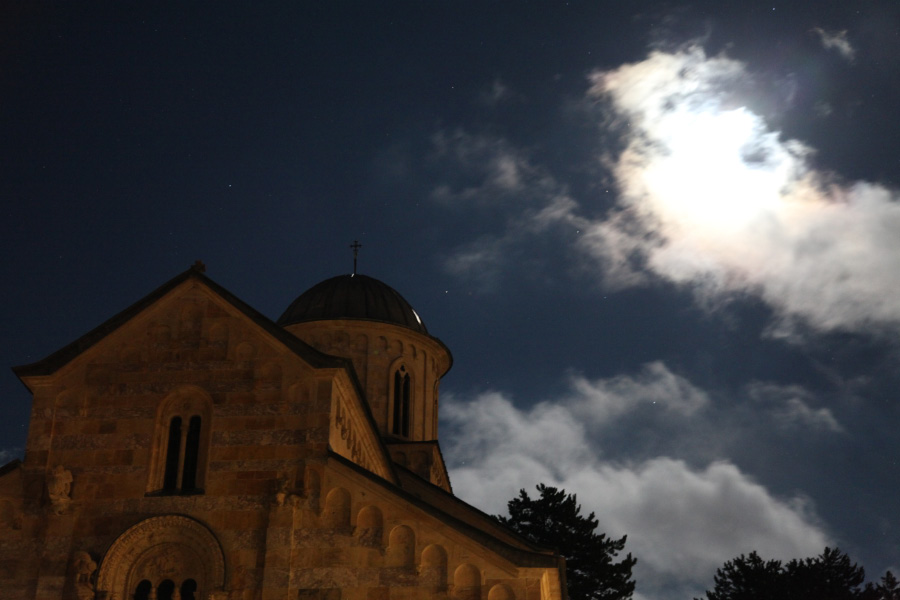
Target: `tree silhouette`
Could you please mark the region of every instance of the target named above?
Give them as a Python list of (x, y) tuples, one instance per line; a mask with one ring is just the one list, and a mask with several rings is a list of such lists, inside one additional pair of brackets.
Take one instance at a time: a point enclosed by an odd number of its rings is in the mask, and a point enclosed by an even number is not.
[(630, 553), (620, 561), (616, 562), (619, 553), (623, 551), (627, 535), (618, 540), (610, 539), (603, 533), (594, 533), (599, 523), (593, 512), (586, 517), (580, 514), (581, 508), (574, 494), (568, 494), (563, 490), (541, 484), (536, 487), (541, 497), (532, 499), (523, 488), (518, 497), (508, 501), (509, 517), (497, 516), (498, 520), (537, 545), (556, 549), (566, 560), (566, 574), (569, 598), (573, 600), (626, 600), (632, 597), (635, 586), (632, 576), (632, 569), (636, 562)]
[(706, 600), (900, 600), (900, 584), (889, 570), (878, 584), (864, 584), (865, 572), (863, 567), (851, 561), (848, 555), (835, 548), (826, 547), (822, 554), (814, 558), (794, 559), (784, 564), (776, 560), (765, 561), (755, 552), (729, 560), (714, 575), (714, 588), (706, 592)]
[(900, 583), (891, 571), (887, 571), (881, 579), (879, 584), (871, 587), (871, 596), (867, 596), (865, 600), (900, 600)]

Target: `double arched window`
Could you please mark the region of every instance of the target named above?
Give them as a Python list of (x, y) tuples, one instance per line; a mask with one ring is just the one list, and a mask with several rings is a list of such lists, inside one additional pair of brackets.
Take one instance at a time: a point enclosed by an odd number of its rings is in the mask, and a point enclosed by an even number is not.
[(168, 437), (162, 490), (166, 492), (176, 492), (189, 493), (197, 490), (197, 476), (200, 438), (203, 422), (201, 415), (191, 415), (184, 432), (183, 416), (176, 415), (171, 418), (169, 425)]
[(409, 437), (410, 433), (411, 411), (412, 405), (412, 388), (410, 375), (407, 371), (405, 365), (400, 365), (394, 372), (393, 378), (392, 409), (392, 418), (391, 433), (403, 437)]
[(210, 435), (211, 399), (201, 388), (189, 387), (176, 391), (161, 402), (158, 413), (148, 492), (158, 494), (202, 494), (206, 471), (207, 452)]

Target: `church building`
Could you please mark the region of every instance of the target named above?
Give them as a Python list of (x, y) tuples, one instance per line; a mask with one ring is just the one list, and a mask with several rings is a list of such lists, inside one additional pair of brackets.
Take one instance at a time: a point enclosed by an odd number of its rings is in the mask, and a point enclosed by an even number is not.
[(454, 496), (438, 442), (439, 383), (452, 365), (451, 353), (396, 290), (360, 273), (323, 280), (298, 297), (274, 323), (206, 276), (200, 262), (85, 335), (38, 362), (13, 369), (34, 397), (24, 458), (0, 467), (0, 598), (7, 600), (534, 600), (566, 600), (564, 559), (552, 551), (537, 547)]

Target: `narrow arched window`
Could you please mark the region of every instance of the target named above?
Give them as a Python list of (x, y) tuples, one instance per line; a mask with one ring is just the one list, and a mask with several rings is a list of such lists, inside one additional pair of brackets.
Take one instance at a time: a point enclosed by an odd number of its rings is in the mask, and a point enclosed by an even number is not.
[(167, 579), (161, 582), (157, 588), (157, 600), (173, 600), (173, 596), (175, 589), (175, 583), (171, 580)]
[(201, 424), (201, 416), (193, 415), (190, 420), (186, 437), (183, 472), (181, 489), (186, 492), (195, 490), (197, 487), (197, 470), (199, 451)]
[(151, 582), (147, 580), (142, 580), (137, 586), (133, 595), (133, 600), (149, 600), (151, 591), (153, 587)]
[(405, 438), (409, 436), (410, 420), (410, 378), (408, 374), (403, 377), (402, 386), (402, 409), (403, 415), (401, 424), (402, 434)]
[(410, 432), (411, 388), (411, 384), (410, 377), (403, 365), (394, 373), (392, 434), (408, 437)]
[(181, 428), (182, 420), (180, 416), (176, 416), (171, 419), (168, 432), (168, 439), (165, 466), (165, 471), (163, 485), (163, 489), (167, 491), (175, 491), (178, 487), (178, 472), (180, 464), (181, 434)]
[(196, 600), (197, 582), (193, 579), (187, 579), (181, 584), (180, 590), (181, 600)]

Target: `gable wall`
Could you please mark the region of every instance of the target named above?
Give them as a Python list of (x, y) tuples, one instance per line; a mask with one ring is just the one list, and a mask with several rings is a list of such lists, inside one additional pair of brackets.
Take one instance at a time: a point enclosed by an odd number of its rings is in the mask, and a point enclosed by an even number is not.
[[(305, 463), (322, 459), (327, 451), (334, 371), (313, 370), (249, 320), (199, 284), (189, 281), (51, 376), (27, 379), (36, 396), (22, 474), (24, 499), (6, 520), (21, 523), (20, 543), (0, 544), (0, 574), (17, 580), (22, 598), (56, 598), (71, 592), (71, 556), (82, 550), (99, 559), (117, 536), (137, 522), (152, 515), (173, 513), (191, 516), (215, 529), (232, 562), (255, 565), (262, 560), (268, 505), (278, 489), (302, 490)], [(166, 449), (159, 436), (167, 432), (167, 421), (159, 407), (193, 402), (208, 404), (206, 447), (201, 452), (205, 474), (202, 495), (154, 495), (153, 465), (164, 464)], [(50, 489), (57, 466), (70, 481), (63, 497), (54, 502)], [(33, 539), (45, 549), (35, 553)], [(1, 531), (0, 538), (12, 539)]]

